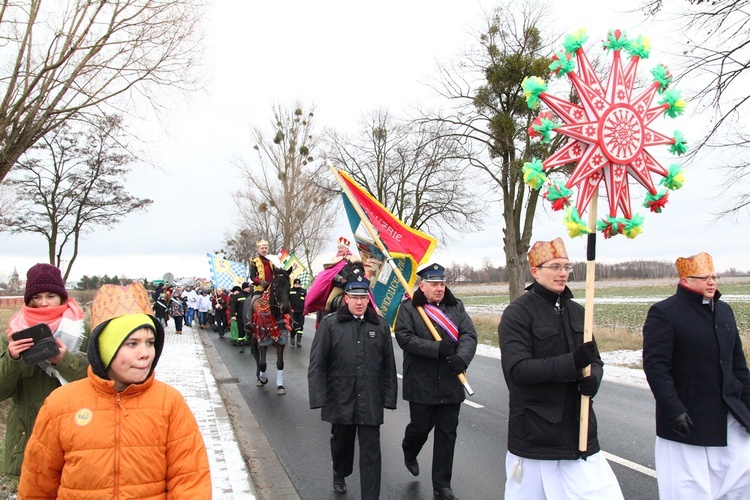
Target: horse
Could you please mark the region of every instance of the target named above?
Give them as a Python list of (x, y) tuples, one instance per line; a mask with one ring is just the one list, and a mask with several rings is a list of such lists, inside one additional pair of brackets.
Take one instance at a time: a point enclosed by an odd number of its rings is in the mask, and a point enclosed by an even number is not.
[(286, 393), (283, 383), (283, 371), (284, 365), (283, 354), (291, 329), (289, 291), (291, 286), (288, 271), (276, 269), (274, 278), (253, 307), (252, 337), (250, 342), (251, 350), (256, 362), (257, 387), (262, 387), (268, 384), (266, 355), (269, 346), (274, 346), (277, 356), (277, 394), (281, 395)]

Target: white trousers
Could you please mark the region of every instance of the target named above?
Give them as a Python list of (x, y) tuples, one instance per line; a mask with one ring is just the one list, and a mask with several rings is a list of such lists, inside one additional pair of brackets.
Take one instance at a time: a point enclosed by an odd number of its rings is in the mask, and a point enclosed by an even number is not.
[(622, 500), (623, 496), (618, 482), (611, 468), (601, 452), (587, 457), (587, 460), (541, 460), (522, 458), (508, 452), (506, 456), (506, 470), (505, 499), (534, 500), (566, 500), (570, 499), (611, 500)]
[(744, 500), (750, 498), (750, 433), (729, 413), (727, 421), (727, 447), (709, 447), (689, 445), (657, 437), (655, 445), (655, 460), (660, 500)]

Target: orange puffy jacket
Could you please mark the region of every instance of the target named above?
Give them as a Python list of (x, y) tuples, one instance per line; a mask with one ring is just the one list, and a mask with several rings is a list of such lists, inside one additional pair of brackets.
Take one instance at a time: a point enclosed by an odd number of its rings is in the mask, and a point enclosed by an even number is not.
[(174, 388), (155, 379), (153, 372), (144, 383), (132, 385), (122, 392), (116, 392), (112, 381), (102, 379), (89, 368), (87, 378), (60, 387), (47, 398), (39, 414), (26, 451), (19, 487), (19, 498), (100, 499), (210, 499), (212, 493), (208, 459), (203, 440), (194, 417), (180, 393)]

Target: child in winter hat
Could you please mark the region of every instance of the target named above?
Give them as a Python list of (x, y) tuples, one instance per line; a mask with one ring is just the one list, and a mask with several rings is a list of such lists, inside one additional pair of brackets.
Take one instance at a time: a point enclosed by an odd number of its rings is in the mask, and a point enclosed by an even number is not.
[(43, 263), (37, 263), (28, 270), (27, 275), (26, 287), (24, 295), (24, 302), (28, 306), (33, 296), (43, 292), (47, 292), (54, 293), (60, 296), (64, 303), (68, 298), (68, 294), (65, 288), (65, 284), (62, 278), (60, 270), (54, 265)]

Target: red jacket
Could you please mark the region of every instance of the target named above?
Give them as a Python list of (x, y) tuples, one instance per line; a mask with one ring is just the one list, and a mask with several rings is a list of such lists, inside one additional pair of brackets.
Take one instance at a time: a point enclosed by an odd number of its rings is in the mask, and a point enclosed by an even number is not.
[(131, 385), (121, 393), (116, 392), (112, 381), (102, 379), (89, 368), (87, 378), (62, 386), (47, 398), (39, 414), (27, 448), (18, 490), (19, 498), (93, 499), (98, 498), (123, 499), (211, 499), (212, 493), (208, 460), (203, 440), (194, 417), (180, 393), (174, 388), (155, 379), (152, 373), (144, 383)]

